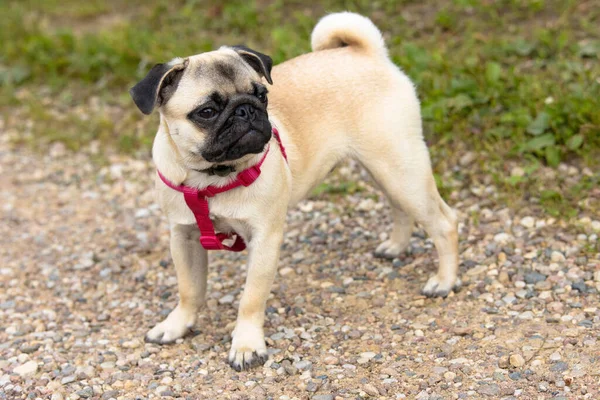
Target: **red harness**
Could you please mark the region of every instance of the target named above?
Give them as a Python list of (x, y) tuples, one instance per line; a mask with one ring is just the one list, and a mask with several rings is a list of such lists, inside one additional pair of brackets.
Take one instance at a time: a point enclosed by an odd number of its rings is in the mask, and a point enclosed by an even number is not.
[[(185, 201), (189, 208), (193, 213), (200, 231), (200, 243), (207, 250), (219, 250), (223, 249), (236, 252), (242, 251), (246, 248), (246, 244), (241, 236), (235, 232), (225, 233), (216, 233), (214, 227), (213, 223), (209, 215), (209, 207), (207, 198), (213, 197), (217, 194), (231, 190), (241, 186), (250, 186), (261, 174), (261, 166), (265, 160), (270, 148), (267, 148), (262, 158), (257, 164), (238, 173), (234, 181), (222, 187), (210, 186), (203, 189), (198, 189), (183, 185), (174, 185), (157, 170), (158, 175), (165, 184), (172, 189), (183, 193)], [(274, 126), (271, 131), (276, 138), (283, 156), (287, 163), (287, 157), (277, 129)], [(223, 241), (231, 238), (235, 235), (235, 242), (230, 246), (225, 245)]]

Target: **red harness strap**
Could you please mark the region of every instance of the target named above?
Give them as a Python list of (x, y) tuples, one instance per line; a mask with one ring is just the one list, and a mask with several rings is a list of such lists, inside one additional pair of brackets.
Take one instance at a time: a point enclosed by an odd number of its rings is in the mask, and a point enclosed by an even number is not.
[[(237, 252), (244, 250), (246, 245), (242, 237), (238, 234), (234, 232), (226, 233), (216, 233), (214, 227), (213, 223), (209, 215), (209, 207), (207, 198), (213, 197), (217, 194), (231, 190), (241, 186), (250, 186), (261, 174), (261, 166), (265, 160), (270, 148), (267, 148), (262, 158), (257, 164), (238, 173), (234, 181), (222, 187), (210, 186), (203, 189), (198, 189), (183, 185), (174, 185), (157, 170), (158, 175), (165, 184), (172, 189), (183, 193), (187, 205), (194, 215), (200, 232), (200, 243), (207, 250), (227, 250)], [(283, 156), (287, 162), (287, 157), (277, 129), (274, 126), (271, 131), (276, 138)], [(225, 245), (223, 241), (232, 237), (235, 236), (235, 242), (230, 246)]]

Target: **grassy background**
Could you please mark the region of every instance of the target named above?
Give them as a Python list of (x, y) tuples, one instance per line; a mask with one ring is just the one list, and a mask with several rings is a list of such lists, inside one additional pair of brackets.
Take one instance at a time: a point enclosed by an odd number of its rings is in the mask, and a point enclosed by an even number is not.
[[(316, 20), (329, 11), (352, 10), (371, 17), (384, 33), (393, 60), (416, 82), (422, 102), (425, 130), (437, 171), (442, 171), (468, 150), (480, 156), (474, 170), (490, 175), (509, 203), (536, 194), (545, 210), (555, 215), (581, 212), (581, 204), (598, 183), (600, 138), (600, 5), (597, 0), (381, 0), (326, 0), (313, 4), (303, 1), (234, 0), (225, 2), (209, 0), (86, 0), (6, 0), (0, 3), (0, 106), (6, 130), (18, 141), (42, 149), (57, 139), (76, 151), (93, 140), (124, 152), (149, 151), (158, 117), (142, 118), (126, 92), (155, 63), (212, 49), (224, 44), (245, 44), (271, 55), (276, 63), (310, 50), (309, 37)], [(555, 181), (539, 181), (536, 171), (547, 166), (556, 167), (563, 161), (596, 172), (584, 175), (566, 188), (559, 172)], [(526, 175), (511, 175), (508, 165), (519, 163)], [(461, 174), (454, 179), (478, 179)]]

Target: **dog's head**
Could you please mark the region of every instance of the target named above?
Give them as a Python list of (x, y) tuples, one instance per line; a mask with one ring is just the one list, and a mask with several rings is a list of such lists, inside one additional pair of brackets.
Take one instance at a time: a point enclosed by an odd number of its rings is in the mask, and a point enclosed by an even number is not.
[(210, 165), (222, 163), (231, 164), (247, 155), (261, 153), (271, 137), (271, 127), (267, 112), (267, 88), (262, 82), (262, 77), (272, 85), (271, 75), (272, 61), (270, 57), (242, 46), (223, 47), (216, 51), (204, 53), (183, 59), (178, 57), (167, 63), (155, 65), (142, 80), (131, 89), (130, 93), (135, 103), (144, 114), (149, 114), (157, 107), (167, 125), (171, 136), (188, 167), (195, 169), (204, 169)]

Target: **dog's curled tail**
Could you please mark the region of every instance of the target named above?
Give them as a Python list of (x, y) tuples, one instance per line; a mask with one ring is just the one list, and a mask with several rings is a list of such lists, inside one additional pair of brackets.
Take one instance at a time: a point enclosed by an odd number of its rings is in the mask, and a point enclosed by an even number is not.
[(374, 55), (378, 55), (387, 56), (387, 49), (382, 34), (369, 18), (363, 16), (355, 13), (347, 12), (340, 12), (327, 15), (320, 20), (313, 30), (311, 37), (311, 44), (313, 51), (337, 48), (347, 46), (355, 47)]

